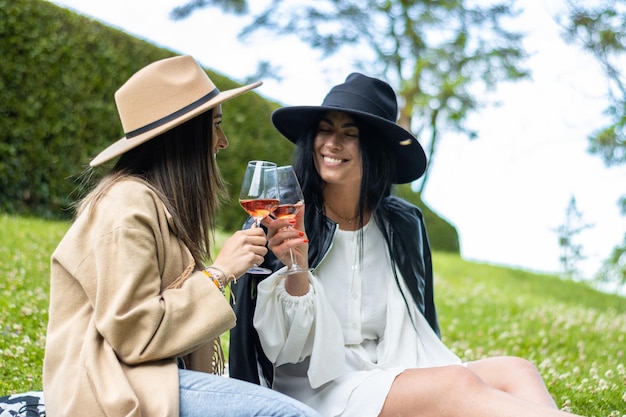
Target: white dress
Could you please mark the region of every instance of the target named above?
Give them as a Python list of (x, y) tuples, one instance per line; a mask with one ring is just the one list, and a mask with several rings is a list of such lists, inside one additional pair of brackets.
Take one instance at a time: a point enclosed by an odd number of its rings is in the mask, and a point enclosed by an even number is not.
[(310, 291), (302, 296), (291, 296), (284, 289), (284, 277), (278, 271), (260, 283), (254, 321), (265, 354), (276, 366), (274, 388), (307, 404), (325, 416), (378, 416), (395, 377), (406, 369), (461, 364), (461, 360), (442, 343), (413, 302), (401, 276), (399, 280), (411, 310), (409, 314), (400, 291), (393, 277), (390, 260), (384, 239), (378, 226), (373, 219), (364, 227), (363, 256), (360, 262), (358, 231), (337, 230), (331, 249), (313, 275), (309, 273)]

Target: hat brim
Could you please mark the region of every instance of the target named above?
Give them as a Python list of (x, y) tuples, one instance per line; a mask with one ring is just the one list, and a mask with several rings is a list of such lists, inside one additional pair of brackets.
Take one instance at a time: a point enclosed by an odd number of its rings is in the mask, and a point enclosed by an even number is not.
[(166, 132), (203, 113), (223, 103), (236, 96), (260, 86), (263, 82), (259, 81), (254, 83), (221, 92), (212, 99), (175, 119), (161, 125), (155, 128), (133, 137), (129, 139), (124, 137), (115, 142), (106, 148), (89, 163), (91, 167), (97, 166), (117, 157), (159, 135)]
[(332, 111), (338, 111), (357, 116), (370, 126), (379, 131), (383, 139), (393, 146), (396, 160), (396, 177), (393, 182), (397, 184), (409, 183), (418, 179), (424, 174), (427, 162), (425, 152), (415, 137), (409, 132), (397, 124), (381, 117), (364, 112), (340, 107), (326, 106), (292, 106), (277, 109), (272, 114), (271, 119), (275, 127), (279, 132), (293, 143), (297, 143), (303, 132), (315, 128), (314, 124), (318, 122), (321, 113)]

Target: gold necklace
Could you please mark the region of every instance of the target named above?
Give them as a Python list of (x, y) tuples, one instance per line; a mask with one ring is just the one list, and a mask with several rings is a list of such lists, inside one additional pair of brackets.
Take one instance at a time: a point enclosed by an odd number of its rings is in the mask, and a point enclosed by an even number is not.
[(358, 214), (355, 216), (351, 218), (346, 218), (342, 216), (336, 211), (326, 202), (326, 205), (330, 210), (333, 213), (337, 216), (339, 217), (339, 219), (349, 224), (352, 224), (353, 221), (359, 218), (359, 216)]

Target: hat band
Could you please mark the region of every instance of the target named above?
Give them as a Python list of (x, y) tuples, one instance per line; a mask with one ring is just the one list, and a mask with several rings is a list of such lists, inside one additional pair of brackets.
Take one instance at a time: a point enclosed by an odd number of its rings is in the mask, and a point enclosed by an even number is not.
[(221, 92), (216, 88), (210, 92), (206, 95), (192, 103), (169, 115), (162, 118), (142, 127), (126, 133), (125, 134), (126, 139), (130, 139), (148, 131), (154, 129), (175, 119), (197, 108), (211, 99), (218, 95)]

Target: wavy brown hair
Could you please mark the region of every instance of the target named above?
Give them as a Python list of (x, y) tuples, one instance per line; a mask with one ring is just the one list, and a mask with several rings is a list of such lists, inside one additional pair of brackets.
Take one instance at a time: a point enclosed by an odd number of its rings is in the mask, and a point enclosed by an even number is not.
[(222, 200), (227, 196), (226, 188), (213, 154), (213, 108), (123, 154), (111, 170), (89, 194), (80, 203), (78, 207), (79, 213), (88, 206), (94, 207), (109, 188), (122, 178), (135, 177), (144, 181), (157, 193), (172, 216), (180, 238), (189, 249), (198, 268), (203, 268), (204, 262), (209, 259), (214, 237), (217, 211)]

